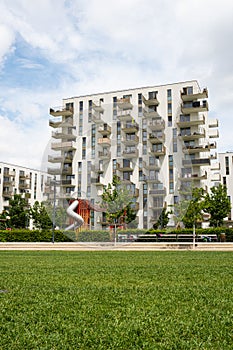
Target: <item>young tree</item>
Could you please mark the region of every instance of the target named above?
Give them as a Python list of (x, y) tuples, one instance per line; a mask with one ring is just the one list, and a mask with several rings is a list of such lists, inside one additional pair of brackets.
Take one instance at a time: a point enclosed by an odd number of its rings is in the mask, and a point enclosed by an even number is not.
[(136, 214), (134, 210), (133, 210), (131, 206), (132, 202), (132, 196), (128, 190), (123, 186), (121, 185), (116, 176), (114, 176), (113, 179), (112, 184), (108, 184), (104, 189), (102, 196), (102, 207), (106, 210), (106, 214), (108, 222), (112, 224), (119, 223), (120, 219), (124, 223), (128, 223), (136, 219)]
[(187, 209), (183, 216), (182, 220), (186, 228), (191, 228), (199, 222), (203, 221), (204, 198), (204, 192), (203, 188), (193, 188), (192, 193), (192, 197), (188, 204)]
[(37, 200), (32, 207), (30, 209), (30, 215), (33, 221), (34, 227), (41, 230), (46, 229), (51, 229), (52, 227), (52, 222), (48, 214), (45, 206), (43, 202), (41, 203), (40, 204)]
[(172, 211), (167, 211), (166, 208), (163, 208), (157, 221), (153, 226), (154, 229), (160, 228), (162, 229), (166, 228), (169, 221), (169, 215), (172, 214)]
[(28, 201), (19, 194), (15, 194), (13, 198), (9, 200), (9, 213), (10, 221), (9, 219), (10, 225), (10, 227), (15, 228), (27, 228), (29, 225), (29, 210)]
[(221, 184), (220, 185), (212, 187), (211, 189), (211, 193), (206, 195), (205, 200), (204, 206), (204, 210), (205, 212), (210, 214), (211, 215), (210, 220), (210, 225), (215, 227), (220, 226), (223, 224), (223, 220), (229, 213), (231, 209), (231, 206), (230, 201), (227, 195), (227, 187)]

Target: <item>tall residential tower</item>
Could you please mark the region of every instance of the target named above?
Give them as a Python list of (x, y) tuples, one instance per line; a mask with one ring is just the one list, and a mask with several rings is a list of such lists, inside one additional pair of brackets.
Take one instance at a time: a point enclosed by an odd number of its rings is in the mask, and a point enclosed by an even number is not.
[[(100, 203), (104, 185), (111, 183), (114, 175), (125, 184), (132, 195), (133, 206), (137, 213), (138, 228), (150, 228), (157, 220), (163, 208), (172, 206), (182, 198), (189, 198), (193, 187), (202, 187), (206, 190), (213, 185), (212, 159), (216, 159), (216, 139), (218, 135), (218, 120), (208, 119), (208, 90), (199, 87), (196, 80), (177, 83), (101, 93), (64, 99), (62, 107), (50, 108), (50, 125), (54, 130), (52, 134), (51, 154), (48, 159), (50, 163), (48, 173), (59, 178), (60, 187), (58, 197), (60, 201), (65, 201), (70, 198), (72, 193), (76, 192), (78, 197), (84, 197), (89, 199), (94, 203)], [(105, 224), (103, 214), (93, 212), (89, 223), (92, 228), (102, 228)]]

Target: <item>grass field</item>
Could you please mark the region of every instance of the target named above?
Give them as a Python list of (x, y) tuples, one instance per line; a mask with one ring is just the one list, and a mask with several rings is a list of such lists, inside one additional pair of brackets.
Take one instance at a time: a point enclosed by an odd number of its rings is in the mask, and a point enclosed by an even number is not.
[(150, 350), (163, 349), (198, 349), (225, 350), (233, 348), (233, 254), (229, 252), (194, 252), (188, 251), (166, 252), (18, 252), (2, 251), (0, 255), (0, 350), (44, 349), (67, 349), (123, 349), (127, 350), (146, 349)]

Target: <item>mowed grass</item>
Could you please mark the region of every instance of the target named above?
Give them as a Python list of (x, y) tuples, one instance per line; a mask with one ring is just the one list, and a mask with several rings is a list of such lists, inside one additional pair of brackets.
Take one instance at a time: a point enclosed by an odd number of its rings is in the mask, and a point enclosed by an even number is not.
[(11, 252), (0, 252), (0, 308), (0, 349), (14, 350), (27, 349), (107, 349), (149, 349), (153, 350), (158, 349), (209, 349), (225, 350), (233, 348), (233, 254), (229, 252), (200, 252), (188, 251), (166, 252)]

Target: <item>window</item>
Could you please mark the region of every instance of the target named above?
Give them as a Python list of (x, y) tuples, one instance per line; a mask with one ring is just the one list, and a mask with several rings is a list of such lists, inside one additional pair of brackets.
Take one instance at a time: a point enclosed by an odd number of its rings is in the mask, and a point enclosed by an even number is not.
[(79, 111), (82, 112), (83, 110), (83, 101), (80, 101), (79, 104)]
[(141, 105), (142, 103), (142, 93), (139, 93), (138, 96), (138, 105)]
[(169, 89), (167, 91), (167, 100), (170, 101), (172, 100), (172, 91), (173, 90)]
[(157, 97), (157, 91), (151, 91), (153, 92), (149, 92), (148, 95), (149, 99), (156, 99)]
[(172, 103), (169, 102), (167, 106), (168, 112), (168, 114), (172, 114)]
[(172, 125), (172, 116), (168, 116), (168, 127), (171, 127)]
[(229, 156), (225, 157), (225, 165), (226, 175), (229, 175), (229, 157), (227, 157)]

